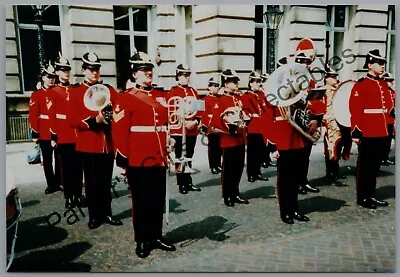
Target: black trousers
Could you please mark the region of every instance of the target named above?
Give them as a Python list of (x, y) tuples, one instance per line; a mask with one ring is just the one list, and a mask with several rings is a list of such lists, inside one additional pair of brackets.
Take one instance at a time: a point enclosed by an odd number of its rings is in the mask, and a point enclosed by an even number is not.
[(387, 137), (368, 138), (362, 137), (358, 146), (358, 155), (356, 175), (356, 184), (357, 198), (361, 200), (362, 199), (371, 197), (375, 197), (376, 185), (376, 179), (380, 166), (381, 162), (385, 155), (384, 151), (386, 146), (387, 141)]
[(81, 197), (82, 193), (82, 189), (83, 185), (82, 183), (83, 177), (83, 170), (81, 156), (75, 149), (75, 144), (71, 143), (71, 144), (57, 144), (57, 150), (60, 161), (62, 182), (64, 190), (64, 195), (65, 199), (69, 198), (69, 199)]
[[(194, 154), (195, 144), (196, 144), (197, 136), (186, 136), (186, 143), (185, 147), (186, 151), (186, 157), (188, 158), (192, 158)], [(178, 173), (176, 174), (177, 178), (177, 185), (180, 186), (185, 186), (189, 184), (193, 184), (192, 178), (190, 173)], [(182, 147), (183, 149), (182, 140), (182, 136), (172, 136), (172, 137), (176, 142), (174, 147), (175, 157), (177, 158), (181, 158), (182, 156)], [(188, 163), (191, 168), (192, 165), (192, 161), (188, 162)], [(179, 164), (175, 164), (176, 168)]]
[[(53, 165), (53, 148), (51, 145), (51, 141), (49, 140), (39, 140), (39, 145), (42, 153), (42, 157), (43, 167), (47, 184), (47, 187), (51, 187), (53, 188), (58, 186), (62, 184), (57, 182), (59, 181), (58, 180), (56, 176), (57, 169), (59, 170), (59, 166), (55, 168), (56, 170), (54, 170)], [(58, 162), (59, 164), (59, 160), (55, 154), (55, 160), (56, 166)]]
[(85, 185), (85, 192), (88, 205), (89, 218), (92, 219), (102, 220), (104, 217), (112, 215), (111, 204), (112, 197), (111, 196), (111, 189), (112, 175), (114, 163), (114, 157), (113, 153), (82, 153)]
[(166, 167), (129, 167), (127, 172), (128, 182), (131, 189), (133, 228), (134, 226), (135, 242), (151, 242), (162, 237), (163, 215), (165, 206), (166, 188)]
[(383, 160), (389, 160), (389, 156), (391, 145), (392, 140), (393, 138), (394, 124), (388, 124), (387, 126), (389, 135), (388, 136), (386, 141), (384, 153)]
[(248, 176), (256, 176), (261, 174), (261, 164), (263, 159), (263, 155), (265, 150), (265, 146), (264, 141), (262, 134), (247, 134), (247, 173)]
[(222, 147), (221, 149), (220, 142), (220, 134), (216, 133), (211, 133), (207, 135), (208, 141), (208, 157), (209, 165), (210, 169), (213, 168), (221, 167)]
[(222, 192), (222, 196), (225, 198), (230, 197), (234, 197), (239, 195), (239, 186), (244, 166), (245, 152), (245, 144), (238, 146), (223, 148), (223, 160), (221, 178)]
[(308, 174), (310, 161), (310, 157), (312, 149), (313, 144), (311, 142), (307, 142), (306, 147), (302, 148), (300, 158), (301, 156), (301, 162), (299, 163), (299, 167), (301, 171), (300, 175), (301, 177), (299, 181), (298, 185), (304, 185), (308, 183)]
[(299, 208), (298, 201), (298, 185), (302, 179), (304, 170), (300, 166), (306, 156), (308, 150), (306, 151), (303, 149), (292, 149), (288, 150), (279, 150), (279, 157), (277, 163), (278, 176), (277, 177), (277, 193), (280, 212), (282, 214), (293, 214), (294, 212), (298, 212)]

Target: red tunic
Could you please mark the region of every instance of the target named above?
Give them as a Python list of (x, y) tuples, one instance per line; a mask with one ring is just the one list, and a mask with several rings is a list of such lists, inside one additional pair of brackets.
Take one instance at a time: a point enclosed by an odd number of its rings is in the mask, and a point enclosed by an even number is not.
[(153, 89), (148, 92), (134, 88), (130, 88), (122, 94), (114, 106), (114, 112), (112, 128), (113, 130), (113, 139), (115, 144), (116, 160), (118, 166), (124, 167), (128, 165), (133, 167), (136, 166), (143, 166), (147, 167), (156, 166), (167, 166), (167, 155), (166, 150), (167, 136), (168, 114), (166, 103), (166, 99), (158, 91)]
[(228, 129), (223, 120), (224, 112), (229, 108), (236, 107), (243, 112), (242, 107), (242, 103), (240, 100), (241, 96), (234, 96), (225, 94), (220, 97), (220, 100), (217, 105), (219, 106), (214, 109), (212, 120), (211, 118), (210, 126), (218, 129), (222, 131), (220, 137), (220, 142), (221, 148), (233, 147), (236, 146), (241, 145), (246, 143), (246, 138), (245, 129), (243, 128), (238, 129), (237, 133), (232, 135), (230, 134)]
[(395, 100), (395, 90), (394, 90), (391, 88), (388, 89), (390, 96), (391, 101), (390, 105), (394, 107), (386, 113), (387, 117), (386, 115), (387, 124), (395, 124)]
[(211, 94), (207, 94), (203, 99), (205, 102), (205, 110), (202, 114), (201, 120), (203, 125), (207, 127), (209, 127), (213, 114), (214, 109), (217, 108), (218, 108), (218, 104), (221, 96), (219, 95), (215, 96)]
[[(89, 87), (86, 83), (82, 83), (76, 86), (72, 86), (70, 90), (70, 101), (68, 102), (67, 113), (67, 120), (70, 127), (75, 128), (77, 133), (76, 146), (77, 151), (89, 153), (108, 153), (113, 152), (113, 144), (110, 131), (108, 130), (111, 126), (107, 126), (103, 123), (98, 124), (94, 121), (99, 112), (89, 110), (85, 106), (83, 100), (85, 93)], [(118, 94), (115, 89), (108, 85), (106, 85), (110, 91), (110, 98), (112, 103), (117, 100)]]
[[(197, 90), (189, 86), (185, 87), (179, 86), (179, 85), (171, 88), (168, 94), (168, 99), (169, 99), (174, 96), (185, 98), (186, 100), (191, 98), (194, 99), (198, 100), (199, 96)], [(185, 120), (189, 121), (197, 119), (200, 120), (201, 116), (201, 112), (195, 112), (190, 115), (191, 116), (187, 116), (186, 115)], [(186, 129), (186, 135), (198, 136), (198, 125), (194, 125), (196, 126), (194, 128), (190, 130)], [(182, 129), (171, 129), (170, 131), (172, 135), (182, 135)]]
[(67, 118), (67, 110), (68, 102), (70, 99), (70, 90), (72, 85), (65, 86), (60, 84), (51, 89), (54, 96), (53, 104), (50, 112), (51, 128), (52, 137), (60, 144), (72, 143), (76, 143), (76, 139), (77, 135), (75, 129), (69, 126)]
[(241, 98), (241, 100), (243, 104), (243, 110), (251, 119), (247, 129), (247, 133), (254, 134), (262, 134), (263, 132), (264, 126), (262, 118), (263, 112), (262, 103), (262, 99), (261, 102), (259, 98), (259, 94), (251, 91), (246, 92)]
[(393, 109), (391, 98), (388, 92), (388, 87), (386, 82), (379, 78), (375, 78), (368, 74), (366, 77), (360, 79), (353, 87), (350, 96), (349, 104), (352, 135), (357, 138), (364, 137), (383, 137), (388, 136), (387, 123), (387, 114)]
[(30, 127), (32, 130), (32, 138), (37, 138), (41, 140), (51, 140), (50, 129), (51, 125), (50, 120), (50, 110), (53, 104), (53, 96), (52, 89), (46, 89), (42, 88), (32, 93), (29, 104), (29, 119)]

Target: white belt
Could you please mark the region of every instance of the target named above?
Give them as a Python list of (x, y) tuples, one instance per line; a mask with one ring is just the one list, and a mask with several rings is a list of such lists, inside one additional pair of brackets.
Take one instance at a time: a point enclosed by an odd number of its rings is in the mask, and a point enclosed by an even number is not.
[(47, 115), (40, 114), (39, 117), (41, 119), (49, 119), (49, 116)]
[(133, 132), (166, 132), (167, 130), (167, 126), (131, 126), (130, 131)]
[(64, 114), (56, 114), (56, 118), (61, 119), (66, 119), (66, 115)]
[(260, 115), (258, 114), (250, 114), (250, 116), (256, 118), (260, 117)]
[(281, 121), (286, 120), (281, 116), (277, 116), (279, 117), (275, 117), (276, 122), (277, 121)]
[(364, 109), (364, 113), (369, 114), (377, 114), (384, 113), (388, 110), (384, 109)]

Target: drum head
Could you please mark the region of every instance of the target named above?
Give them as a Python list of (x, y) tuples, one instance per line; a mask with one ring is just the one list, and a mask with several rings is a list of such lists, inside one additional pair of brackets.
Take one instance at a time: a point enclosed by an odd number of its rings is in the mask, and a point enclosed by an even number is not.
[(332, 111), (338, 123), (346, 127), (350, 127), (351, 125), (350, 119), (349, 100), (351, 92), (352, 89), (356, 82), (356, 81), (352, 80), (348, 80), (340, 84), (339, 87), (336, 92), (332, 102)]

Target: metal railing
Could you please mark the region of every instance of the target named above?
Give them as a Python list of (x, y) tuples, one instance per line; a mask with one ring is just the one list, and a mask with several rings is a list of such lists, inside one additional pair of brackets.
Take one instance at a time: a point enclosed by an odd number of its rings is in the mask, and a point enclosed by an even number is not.
[(29, 124), (28, 115), (17, 115), (15, 116), (9, 116), (7, 120), (6, 126), (7, 130), (7, 138), (6, 136), (7, 143), (12, 142), (22, 142), (29, 141), (30, 139), (30, 128)]

